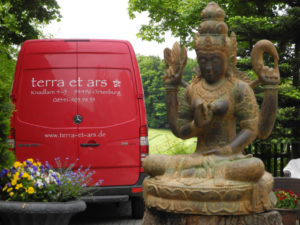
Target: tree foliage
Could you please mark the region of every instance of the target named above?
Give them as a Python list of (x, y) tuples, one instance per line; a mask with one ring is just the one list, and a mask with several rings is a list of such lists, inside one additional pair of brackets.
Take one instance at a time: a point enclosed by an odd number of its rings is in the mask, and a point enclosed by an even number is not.
[(0, 42), (5, 45), (19, 45), (28, 39), (33, 39), (38, 38), (41, 33), (38, 27), (43, 24), (47, 24), (51, 21), (60, 19), (59, 7), (56, 0), (0, 0)]
[(197, 27), (198, 27), (200, 20), (200, 15), (201, 11), (210, 0), (188, 0), (184, 1), (180, 0), (149, 0), (145, 1), (141, 0), (129, 0), (129, 15), (131, 19), (135, 19), (136, 13), (148, 12), (148, 16), (150, 19), (149, 24), (145, 24), (141, 26), (139, 33), (137, 35), (144, 40), (154, 40), (158, 42), (165, 42), (164, 36), (167, 31), (171, 32), (174, 37), (179, 37), (182, 43), (190, 43), (192, 40)]
[[(165, 95), (165, 91), (163, 83), (162, 78), (164, 74), (165, 65), (163, 60), (158, 57), (150, 56), (138, 56), (137, 58), (142, 79), (144, 89), (145, 101), (147, 113), (147, 118), (149, 127), (154, 128), (164, 128), (168, 127), (166, 112)], [(196, 60), (189, 59), (187, 63), (186, 68), (184, 72), (183, 79), (187, 81), (191, 80), (194, 74), (194, 69), (197, 63)]]
[[(15, 66), (15, 61), (10, 59), (7, 54), (1, 54), (0, 50), (0, 170), (4, 167), (10, 166), (14, 158), (11, 152), (8, 151), (9, 146), (8, 145), (8, 139), (10, 124), (10, 117), (12, 108), (12, 104), (10, 103), (9, 94), (11, 86), (12, 81), (12, 77)], [(1, 51), (1, 46), (0, 49)]]
[(163, 74), (164, 69), (164, 65), (159, 57), (154, 57), (138, 56), (137, 58), (142, 79), (144, 89), (145, 101), (147, 112), (148, 126), (153, 127), (160, 128), (165, 126), (166, 119), (166, 115), (164, 107), (164, 94), (163, 85), (161, 81), (161, 78)]
[[(299, 22), (299, 9), (300, 3), (296, 0), (288, 0), (284, 1), (278, 0), (251, 0), (247, 1), (241, 0), (218, 0), (217, 2), (225, 11), (227, 15), (226, 18), (230, 28), (243, 38), (248, 37), (259, 39), (268, 37), (272, 40), (279, 39), (287, 39), (285, 40), (299, 39), (298, 31), (300, 27)], [(187, 43), (190, 47), (193, 40), (194, 34), (201, 21), (201, 12), (210, 0), (150, 0), (146, 1), (140, 0), (129, 0), (129, 6), (128, 10), (130, 18), (134, 19), (137, 13), (148, 12), (149, 23), (141, 26), (138, 36), (145, 40), (154, 40), (160, 42), (164, 41), (165, 32), (170, 31), (173, 36), (180, 38), (181, 43)], [(280, 31), (290, 31), (283, 35)], [(275, 34), (280, 34), (282, 35), (272, 36)]]

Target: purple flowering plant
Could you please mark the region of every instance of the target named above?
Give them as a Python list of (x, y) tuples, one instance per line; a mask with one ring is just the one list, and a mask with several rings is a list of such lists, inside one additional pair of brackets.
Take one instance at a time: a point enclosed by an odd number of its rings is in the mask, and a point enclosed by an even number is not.
[[(86, 185), (91, 182), (91, 178), (94, 173), (88, 168), (84, 169), (81, 167), (74, 170), (75, 163), (70, 164), (69, 166), (63, 168), (59, 158), (55, 159), (58, 169), (55, 170), (46, 162), (44, 166), (41, 162), (28, 159), (23, 162), (16, 161), (11, 168), (3, 169), (0, 173), (0, 196), (1, 200), (16, 201), (23, 201), (32, 202), (36, 201), (47, 202), (54, 202), (52, 201), (60, 202), (78, 199), (87, 192)], [(100, 185), (101, 180), (94, 185)], [(66, 158), (65, 166), (67, 163), (68, 159)]]

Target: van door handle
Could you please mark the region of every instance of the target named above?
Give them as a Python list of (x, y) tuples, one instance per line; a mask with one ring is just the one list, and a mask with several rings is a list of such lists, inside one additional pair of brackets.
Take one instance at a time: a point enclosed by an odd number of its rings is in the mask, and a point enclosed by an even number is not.
[(97, 147), (101, 145), (98, 143), (83, 143), (79, 145), (82, 147)]

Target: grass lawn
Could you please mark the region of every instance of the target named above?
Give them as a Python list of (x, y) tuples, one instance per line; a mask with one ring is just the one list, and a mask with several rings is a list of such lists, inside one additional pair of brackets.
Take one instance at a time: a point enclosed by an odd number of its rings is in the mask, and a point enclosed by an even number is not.
[(196, 138), (192, 138), (187, 140), (183, 140), (178, 138), (174, 136), (170, 130), (162, 129), (153, 129), (149, 128), (149, 154), (167, 154), (172, 155), (177, 154), (192, 153), (195, 151), (196, 145)]

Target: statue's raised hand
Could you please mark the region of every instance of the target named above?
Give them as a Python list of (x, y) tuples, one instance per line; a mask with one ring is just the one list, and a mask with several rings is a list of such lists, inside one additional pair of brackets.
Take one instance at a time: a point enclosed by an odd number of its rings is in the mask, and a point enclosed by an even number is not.
[[(259, 77), (258, 81), (264, 85), (276, 85), (278, 84), (280, 80), (280, 76), (278, 66), (278, 54), (276, 49), (272, 42), (271, 42), (267, 40), (261, 40), (255, 44), (251, 53), (251, 58), (253, 69), (258, 75)], [(271, 68), (267, 66), (264, 66), (263, 55), (264, 51), (268, 53), (273, 57), (274, 61), (274, 68)]]
[(211, 122), (213, 115), (213, 113), (214, 109), (212, 104), (206, 103), (199, 99), (197, 99), (193, 102), (194, 118), (194, 125), (199, 128), (202, 128), (209, 124)]
[(183, 45), (182, 49), (178, 43), (179, 42), (175, 42), (172, 49), (166, 48), (164, 51), (164, 58), (166, 66), (165, 73), (163, 80), (166, 86), (173, 87), (177, 87), (177, 86), (182, 84), (182, 73), (187, 61), (187, 52), (185, 47)]
[(264, 85), (277, 85), (279, 83), (280, 79), (279, 71), (278, 68), (270, 68), (266, 66), (262, 66), (264, 67), (261, 69), (259, 78), (260, 82)]

